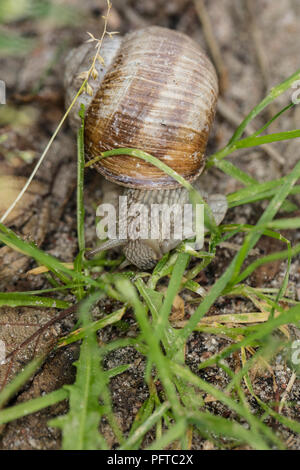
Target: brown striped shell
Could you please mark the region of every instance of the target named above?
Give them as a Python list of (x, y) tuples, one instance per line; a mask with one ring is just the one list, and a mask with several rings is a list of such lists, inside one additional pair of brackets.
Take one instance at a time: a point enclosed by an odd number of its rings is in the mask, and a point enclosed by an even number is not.
[[(218, 90), (217, 77), (213, 66), (198, 44), (184, 34), (164, 28), (153, 26), (126, 35), (122, 40), (114, 38), (114, 43), (109, 45), (109, 38), (104, 45), (112, 48), (112, 57), (106, 62), (107, 68), (102, 75), (87, 110), (85, 125), (85, 151), (88, 159), (95, 158), (102, 152), (110, 149), (127, 147), (141, 149), (157, 157), (189, 181), (194, 181), (203, 170), (205, 149), (215, 112)], [(109, 180), (127, 187), (148, 189), (163, 188), (173, 188), (178, 185), (173, 179), (152, 165), (134, 157), (123, 155), (105, 158), (95, 165), (98, 171)], [(105, 46), (103, 52), (105, 57)]]

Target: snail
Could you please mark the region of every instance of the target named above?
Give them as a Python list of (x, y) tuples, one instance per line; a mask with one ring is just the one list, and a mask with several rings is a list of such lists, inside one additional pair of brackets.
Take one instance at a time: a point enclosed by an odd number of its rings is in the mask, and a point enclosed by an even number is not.
[[(96, 63), (98, 78), (90, 81), (92, 97), (86, 93), (80, 95), (70, 114), (71, 127), (76, 131), (81, 123), (78, 114), (81, 103), (85, 104), (85, 152), (87, 160), (93, 159), (105, 151), (117, 148), (133, 148), (143, 150), (159, 159), (201, 190), (201, 178), (198, 178), (204, 169), (206, 145), (215, 114), (218, 91), (218, 83), (214, 67), (199, 45), (183, 33), (160, 27), (152, 26), (126, 34), (123, 38), (119, 36), (106, 37), (102, 45), (101, 54), (105, 63)], [(153, 204), (177, 204), (181, 207), (189, 202), (189, 193), (177, 181), (155, 166), (138, 158), (126, 155), (106, 157), (93, 165), (104, 178), (104, 200), (116, 201), (119, 194), (127, 195), (129, 208), (135, 203), (141, 203), (149, 207)], [(175, 237), (168, 239), (162, 235), (163, 215), (159, 223), (159, 238), (136, 239), (129, 236), (136, 221), (132, 215), (127, 221), (129, 237), (116, 240), (108, 240), (101, 245), (100, 249), (121, 247), (128, 261), (141, 269), (151, 269), (163, 255), (181, 242)], [(82, 83), (81, 73), (89, 68), (95, 52), (94, 44), (86, 43), (70, 52), (66, 60), (65, 78), (66, 106), (71, 103)], [(226, 198), (222, 195), (206, 196), (202, 194), (210, 206), (217, 224), (221, 222), (227, 210)]]

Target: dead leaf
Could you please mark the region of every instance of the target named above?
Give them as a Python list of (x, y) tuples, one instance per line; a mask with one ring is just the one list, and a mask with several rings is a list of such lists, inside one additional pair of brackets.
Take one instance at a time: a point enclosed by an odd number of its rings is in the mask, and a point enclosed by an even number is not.
[[(30, 216), (30, 208), (36, 204), (37, 204), (38, 200), (47, 193), (47, 189), (45, 185), (38, 181), (33, 181), (25, 194), (5, 220), (5, 224), (8, 226), (13, 224), (19, 226), (23, 224), (26, 219)], [(6, 175), (0, 174), (0, 219), (15, 200), (26, 183), (27, 179), (25, 178), (12, 175)], [(0, 164), (0, 171), (2, 174), (1, 168)]]
[(185, 313), (185, 304), (183, 299), (178, 295), (176, 295), (176, 296), (173, 303), (172, 309), (172, 313), (170, 317), (170, 321), (173, 322), (179, 321), (184, 319)]
[(24, 307), (16, 308), (0, 307), (0, 336), (5, 346), (5, 355), (7, 359), (4, 364), (0, 364), (0, 388), (21, 370), (25, 363), (27, 363), (36, 356), (48, 351), (49, 347), (53, 344), (61, 332), (60, 326), (57, 323), (50, 328), (44, 331), (31, 342), (19, 350), (14, 354), (8, 358), (23, 342), (51, 319), (56, 316), (56, 312), (51, 309), (36, 310), (36, 308)]

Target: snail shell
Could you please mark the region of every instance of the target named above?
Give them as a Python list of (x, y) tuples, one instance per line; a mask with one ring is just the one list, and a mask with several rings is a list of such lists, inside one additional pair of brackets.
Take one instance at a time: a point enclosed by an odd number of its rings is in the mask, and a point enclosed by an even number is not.
[[(71, 50), (66, 59), (65, 64), (64, 83), (66, 108), (68, 108), (76, 95), (82, 84), (83, 80), (80, 76), (81, 73), (89, 69), (93, 61), (96, 51), (94, 45), (91, 43), (85, 43), (80, 46)], [(113, 36), (110, 40), (107, 36), (104, 40), (101, 50), (101, 55), (104, 61), (104, 64), (97, 61), (95, 65), (98, 76), (97, 80), (91, 80), (89, 81), (92, 91), (92, 97), (86, 93), (81, 94), (75, 103), (69, 114), (69, 119), (71, 127), (76, 132), (80, 126), (81, 122), (78, 114), (80, 109), (81, 104), (83, 104), (87, 110), (115, 56), (119, 49), (123, 39), (119, 36)]]
[[(97, 157), (103, 151), (126, 147), (141, 149), (153, 155), (169, 166), (189, 181), (194, 181), (203, 170), (205, 161), (204, 156), (208, 137), (215, 113), (218, 90), (217, 77), (213, 66), (198, 44), (184, 34), (164, 28), (153, 26), (126, 35), (123, 39), (117, 36), (105, 39), (101, 52), (106, 65), (96, 64), (99, 75), (97, 81), (89, 80), (93, 90), (93, 96), (81, 95), (73, 111), (71, 118), (74, 127), (78, 126), (77, 112), (82, 101), (86, 106), (85, 135), (85, 149), (88, 160)], [(95, 164), (96, 169), (109, 180), (127, 187), (141, 189), (174, 188), (179, 186), (176, 181), (154, 166), (132, 156), (121, 155), (106, 158)], [(89, 68), (95, 49), (93, 44), (85, 44), (69, 55), (66, 74), (67, 105), (73, 99), (82, 82), (78, 77), (79, 73)]]

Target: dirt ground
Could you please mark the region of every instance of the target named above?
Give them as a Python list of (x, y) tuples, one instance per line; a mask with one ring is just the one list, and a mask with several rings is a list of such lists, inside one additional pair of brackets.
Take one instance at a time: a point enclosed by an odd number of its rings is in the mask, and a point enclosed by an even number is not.
[[(82, 0), (51, 1), (72, 6), (72, 10), (83, 12), (66, 25), (54, 20), (21, 20), (7, 27), (36, 40), (36, 48), (25, 56), (5, 56), (0, 59), (0, 78), (7, 83), (8, 107), (0, 107), (0, 177), (12, 178), (12, 200), (32, 170), (64, 112), (63, 68), (64, 59), (70, 48), (86, 40), (88, 30), (98, 38), (102, 30), (101, 16), (105, 11), (106, 0)], [(299, 68), (300, 32), (300, 2), (296, 0), (222, 0), (210, 0), (205, 2), (222, 59), (221, 75), (222, 95), (207, 151), (208, 155), (224, 146), (241, 120), (265, 95), (270, 88), (289, 76)], [(64, 262), (72, 262), (77, 253), (76, 222), (76, 141), (66, 124), (55, 141), (32, 186), (8, 222), (20, 234), (34, 240), (48, 252)], [(113, 6), (108, 29), (122, 33), (152, 24), (174, 28), (194, 38), (210, 56), (211, 51), (192, 0), (112, 0)], [(126, 363), (132, 364), (129, 370), (110, 382), (116, 416), (123, 430), (128, 430), (139, 408), (147, 396), (147, 388), (143, 381), (144, 360), (135, 350), (126, 347), (106, 357), (105, 367), (109, 368)], [(46, 426), (49, 419), (66, 411), (68, 405), (63, 402), (58, 405), (13, 422), (0, 428), (0, 449), (60, 449), (60, 431)], [(291, 171), (300, 156), (299, 143), (297, 139), (262, 148), (238, 151), (231, 158), (235, 164), (261, 182), (280, 177)], [(78, 355), (78, 345), (73, 345), (50, 356), (43, 366), (12, 403), (18, 403), (51, 391), (73, 381), (75, 372), (72, 364)], [(22, 344), (32, 332), (58, 314), (54, 309), (36, 311), (31, 308), (7, 308), (1, 307), (0, 338), (8, 343), (8, 353), (18, 344)], [(46, 277), (25, 274), (36, 265), (30, 260), (6, 247), (0, 247), (0, 292), (31, 290), (51, 287)], [(0, 384), (7, 382), (38, 352), (46, 351), (60, 335), (66, 334), (74, 326), (75, 318), (70, 317), (48, 329), (35, 341), (18, 351), (11, 366), (0, 366)], [(265, 401), (279, 400), (290, 379), (291, 370), (280, 360), (274, 367), (274, 377), (266, 370), (255, 380), (255, 392)], [(100, 177), (88, 170), (85, 178), (86, 244), (91, 248), (95, 243), (95, 208), (101, 199)], [(224, 347), (228, 341), (212, 335), (194, 333), (189, 342), (187, 361), (195, 372), (200, 361)], [(276, 262), (257, 269), (247, 282), (256, 287), (279, 287), (284, 276), (286, 263)], [(233, 247), (218, 248), (216, 259), (197, 279), (205, 288), (211, 285), (224, 270), (234, 254)], [(212, 168), (203, 180), (203, 187), (210, 192), (216, 191), (228, 194), (240, 188), (240, 183)], [(266, 204), (258, 203), (229, 210), (225, 222), (255, 224)], [(270, 127), (270, 133), (300, 128), (300, 107), (296, 106)], [(252, 307), (244, 299), (221, 299), (211, 309), (210, 314), (242, 312)], [(136, 324), (133, 317), (127, 314), (126, 320), (130, 326), (125, 332), (113, 325), (100, 332), (98, 340), (106, 342), (118, 337), (135, 336)], [(289, 288), (295, 299), (300, 300), (300, 260), (294, 257), (291, 269)], [(258, 129), (288, 102), (291, 97), (283, 95), (254, 122)], [(252, 259), (285, 248), (279, 241), (262, 238)], [(289, 400), (296, 404), (286, 412), (290, 418), (299, 419), (300, 403), (300, 383), (298, 379), (289, 394)], [(200, 374), (211, 383), (223, 387), (227, 379), (221, 369), (211, 368)], [(300, 449), (300, 437), (279, 425), (279, 430), (289, 449)], [(115, 310), (117, 303), (106, 299), (93, 314), (98, 318)], [(211, 443), (197, 436), (192, 444), (194, 449), (213, 448)], [(215, 401), (208, 405), (216, 414), (227, 416), (228, 410)], [(102, 430), (113, 446), (114, 442), (107, 423), (101, 422)], [(300, 241), (300, 232), (285, 232), (294, 244)], [(300, 197), (292, 196), (291, 200), (300, 208)], [(144, 445), (152, 440), (149, 432)], [(235, 243), (240, 245), (242, 238), (236, 237)], [(3, 209), (0, 198), (0, 215)], [(300, 338), (296, 329), (294, 335)]]

